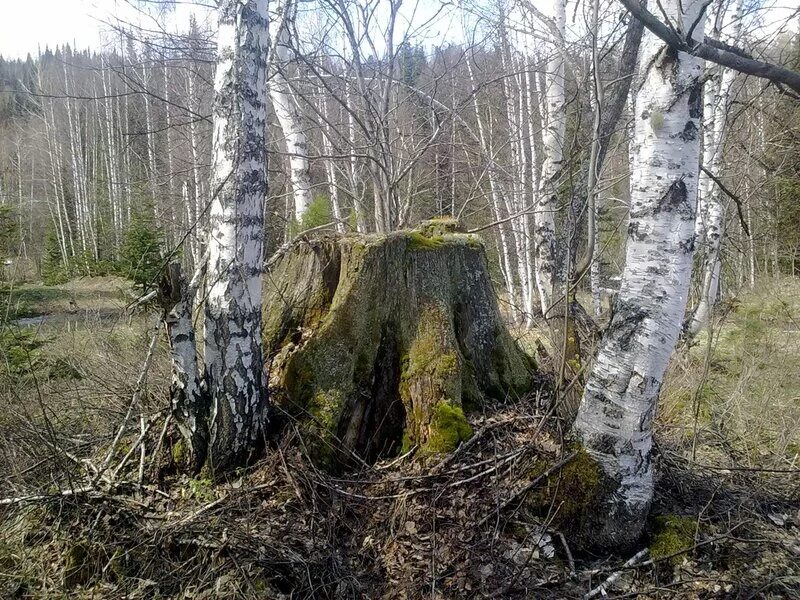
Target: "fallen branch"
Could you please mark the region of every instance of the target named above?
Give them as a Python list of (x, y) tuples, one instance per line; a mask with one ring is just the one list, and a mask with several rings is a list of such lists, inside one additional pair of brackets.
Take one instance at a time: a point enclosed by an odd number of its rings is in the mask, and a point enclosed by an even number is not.
[(583, 596), (583, 600), (588, 600), (600, 594), (606, 595), (606, 589), (610, 586), (623, 574), (625, 570), (636, 565), (649, 553), (649, 549), (645, 548), (625, 562), (621, 569), (613, 573), (602, 583)]
[(63, 490), (59, 493), (53, 494), (43, 494), (6, 498), (0, 499), (0, 506), (6, 506), (29, 502), (35, 502), (57, 498), (77, 495), (95, 491), (94, 486), (90, 485), (72, 489)]

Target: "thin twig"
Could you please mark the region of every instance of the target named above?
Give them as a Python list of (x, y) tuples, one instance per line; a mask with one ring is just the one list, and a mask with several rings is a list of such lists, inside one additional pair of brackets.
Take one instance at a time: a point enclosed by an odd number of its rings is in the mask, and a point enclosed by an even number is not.
[(96, 485), (102, 476), (110, 466), (122, 437), (126, 429), (135, 407), (139, 404), (142, 388), (157, 345), (158, 335), (158, 326), (154, 331), (151, 338), (147, 354), (141, 370), (130, 402), (125, 416), (118, 430), (105, 458), (93, 480), (91, 485)]

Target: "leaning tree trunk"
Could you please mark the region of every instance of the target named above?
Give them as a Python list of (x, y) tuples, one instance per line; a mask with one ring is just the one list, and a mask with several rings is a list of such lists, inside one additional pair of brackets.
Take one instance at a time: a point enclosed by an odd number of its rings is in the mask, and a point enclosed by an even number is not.
[(321, 464), (336, 467), (355, 455), (370, 462), (416, 446), (420, 454), (429, 455), (451, 450), (472, 434), (462, 410), (480, 406), (486, 396), (501, 399), (531, 390), (535, 365), (519, 348), (502, 322), (487, 266), (483, 245), (476, 236), (454, 233), (441, 221), (432, 221), (420, 230), (399, 232), (384, 236), (349, 236), (304, 240), (287, 247), (273, 263), (265, 280), (264, 342), (274, 403), (300, 418), (307, 434), (306, 441)]
[[(605, 334), (583, 397), (575, 423), (576, 434), (602, 469), (608, 484), (597, 499), (599, 505), (585, 525), (592, 544), (620, 549), (631, 545), (639, 538), (653, 497), (652, 444), (651, 424), (666, 367), (677, 340), (685, 307), (691, 274), (700, 143), (698, 130), (701, 115), (703, 60), (668, 48), (651, 34), (642, 43), (642, 64), (647, 68), (636, 98), (634, 147), (632, 152), (631, 203), (625, 267), (614, 315)], [(684, 32), (699, 20), (694, 37), (703, 40), (701, 0), (661, 2), (666, 15)]]
[(210, 232), (208, 246), (208, 287), (205, 305), (205, 382), (210, 401), (210, 463), (213, 470), (224, 472), (245, 462), (261, 438), (266, 416), (267, 400), (264, 382), (261, 340), (261, 276), (263, 229), (263, 205), (266, 195), (266, 55), (268, 47), (267, 0), (222, 0), (219, 5), (218, 55), (215, 79), (213, 154), (211, 182)]

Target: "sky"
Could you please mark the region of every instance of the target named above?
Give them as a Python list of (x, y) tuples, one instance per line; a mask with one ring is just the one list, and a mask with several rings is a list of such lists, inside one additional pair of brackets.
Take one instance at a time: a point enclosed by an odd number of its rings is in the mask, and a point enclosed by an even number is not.
[[(99, 50), (108, 39), (108, 23), (114, 16), (151, 27), (155, 24), (133, 8), (131, 3), (137, 0), (0, 0), (0, 54), (6, 58), (25, 58), (28, 53), (35, 55), (40, 47), (61, 45), (68, 43), (78, 49), (92, 48)], [(209, 10), (193, 6), (191, 0), (183, 0), (176, 3), (174, 12), (158, 20), (167, 30), (185, 29), (190, 14), (194, 13), (200, 20), (209, 19)], [(775, 8), (763, 14), (771, 29), (785, 24), (794, 7), (794, 0), (768, 0), (763, 4), (775, 4)], [(418, 19), (421, 13), (434, 12), (432, 4), (439, 4), (440, 0), (406, 0), (405, 4), (413, 6), (415, 15)], [(448, 18), (443, 30), (454, 26)], [(196, 0), (212, 6), (214, 0)], [(796, 29), (798, 21), (796, 17), (791, 28)], [(435, 27), (430, 33), (437, 34)], [(542, 1), (535, 0), (540, 6)]]
[[(52, 47), (68, 43), (78, 49), (101, 49), (109, 38), (109, 22), (114, 22), (114, 16), (130, 21), (148, 25), (147, 19), (126, 0), (0, 0), (0, 54), (6, 58), (25, 58), (28, 53), (35, 55), (39, 48)], [(159, 21), (172, 31), (179, 23), (184, 30), (192, 12), (202, 19), (208, 18), (208, 11), (185, 2), (178, 2), (173, 13)], [(208, 0), (206, 4), (213, 4), (213, 0)], [(154, 27), (151, 20), (149, 26)]]

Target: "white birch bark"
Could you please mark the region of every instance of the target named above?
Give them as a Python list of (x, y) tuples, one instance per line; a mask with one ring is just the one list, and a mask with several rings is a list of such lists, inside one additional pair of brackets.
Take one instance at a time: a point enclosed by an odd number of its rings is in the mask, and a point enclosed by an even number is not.
[[(193, 236), (195, 252), (195, 267), (199, 266), (199, 260), (204, 253), (207, 234), (205, 226), (206, 221), (205, 214), (205, 207), (203, 203), (203, 187), (200, 173), (198, 129), (196, 118), (191, 115), (189, 128), (190, 138), (190, 145), (192, 164), (193, 188), (193, 211), (194, 215), (193, 226)], [(199, 109), (199, 102), (195, 99), (196, 85), (194, 81), (195, 73), (191, 69), (187, 77), (189, 96), (189, 104), (193, 112), (197, 113)]]
[(358, 233), (366, 233), (369, 229), (367, 217), (368, 212), (365, 203), (365, 192), (362, 182), (362, 171), (357, 154), (356, 132), (354, 112), (356, 108), (352, 100), (351, 82), (345, 81), (345, 107), (348, 122), (347, 126), (350, 155), (348, 175), (350, 188), (356, 215), (356, 225)]
[[(702, 282), (699, 301), (689, 320), (686, 333), (689, 338), (696, 336), (706, 324), (718, 296), (721, 270), (721, 249), (723, 237), (724, 213), (721, 190), (705, 172), (700, 172), (697, 220), (695, 230), (698, 242), (703, 253)], [(703, 166), (716, 176), (721, 174), (723, 163), (723, 152), (728, 125), (727, 116), (730, 109), (730, 91), (737, 74), (733, 69), (716, 66), (714, 80), (706, 84), (703, 136)], [(736, 43), (741, 29), (742, 0), (737, 0), (735, 8), (724, 15), (720, 39), (729, 44)], [(724, 10), (726, 5), (720, 5), (720, 10)]]
[(287, 149), (290, 168), (289, 177), (292, 187), (294, 202), (294, 216), (297, 221), (301, 221), (312, 200), (311, 184), (306, 133), (303, 123), (302, 113), (294, 91), (289, 83), (288, 76), (292, 53), (289, 36), (289, 27), (294, 10), (291, 0), (282, 0), (275, 3), (270, 12), (270, 35), (275, 53), (270, 62), (270, 76), (269, 87), (272, 103), (283, 133)]
[(542, 168), (537, 195), (537, 202), (534, 214), (534, 230), (536, 270), (536, 278), (543, 314), (547, 317), (557, 291), (556, 254), (556, 238), (555, 217), (558, 206), (557, 187), (562, 167), (564, 139), (566, 124), (565, 89), (565, 52), (566, 0), (555, 0), (553, 20), (557, 38), (548, 47), (549, 54), (544, 77), (545, 111)]
[(105, 120), (105, 139), (107, 146), (105, 153), (106, 157), (108, 178), (108, 190), (114, 236), (115, 252), (120, 248), (122, 237), (121, 203), (117, 193), (117, 187), (119, 180), (117, 165), (117, 156), (114, 131), (114, 113), (111, 99), (110, 86), (106, 78), (106, 63), (101, 59), (101, 72), (102, 86), (104, 98), (103, 105)]
[(267, 0), (222, 0), (218, 8), (217, 66), (214, 82), (213, 129), (213, 152), (211, 182), (210, 232), (208, 246), (208, 287), (205, 308), (205, 379), (211, 405), (210, 420), (210, 464), (215, 471), (226, 471), (245, 462), (262, 435), (267, 406), (261, 342), (261, 275), (263, 232), (263, 205), (266, 194), (266, 63), (268, 45)]
[(201, 378), (198, 368), (195, 334), (192, 317), (197, 280), (188, 284), (182, 274), (180, 263), (171, 263), (159, 289), (161, 303), (164, 308), (164, 321), (171, 354), (172, 378), (170, 393), (172, 414), (186, 445), (186, 456), (190, 457), (190, 464), (186, 465), (194, 473), (199, 472), (206, 459), (208, 448), (207, 404), (201, 389)]
[[(671, 50), (649, 33), (642, 44), (640, 64), (647, 68), (636, 98), (631, 187), (631, 203), (625, 266), (618, 300), (586, 387), (575, 423), (575, 433), (608, 478), (608, 485), (588, 523), (593, 541), (599, 546), (623, 548), (634, 543), (641, 533), (653, 496), (652, 435), (651, 425), (663, 376), (680, 331), (691, 275), (699, 159), (699, 124), (701, 116), (703, 60)], [(694, 38), (703, 39), (701, 0), (667, 0), (660, 3), (669, 19), (683, 32), (700, 19)]]
[[(486, 133), (477, 98), (477, 89), (471, 58), (466, 61), (470, 78), (473, 108), (476, 120), (481, 151), (488, 161), (487, 176), (489, 181), (490, 197), (493, 218), (499, 222), (504, 216), (501, 205), (495, 171), (494, 158)], [(506, 233), (506, 223), (499, 223), (498, 228), (500, 249), (499, 260), (510, 304), (516, 309), (518, 302), (511, 264), (508, 239)], [(514, 313), (515, 320), (519, 316), (517, 309)]]
[[(505, 99), (506, 118), (508, 125), (508, 133), (511, 150), (511, 163), (516, 176), (522, 171), (523, 177), (513, 176), (510, 185), (510, 194), (503, 194), (507, 204), (506, 208), (509, 215), (520, 214), (525, 208), (525, 182), (523, 161), (521, 156), (524, 152), (520, 144), (521, 135), (517, 109), (515, 103), (515, 94), (510, 82), (513, 66), (510, 56), (506, 35), (503, 36), (504, 43), (501, 49), (501, 60), (504, 73), (508, 74), (503, 80), (503, 88)], [(526, 226), (527, 220), (523, 214), (511, 221), (512, 230), (517, 260), (516, 264), (519, 283), (520, 299), (523, 305), (518, 308), (522, 315), (522, 322), (529, 325), (533, 301), (528, 265), (526, 261), (527, 252), (530, 248)]]
[(150, 82), (147, 64), (150, 58), (146, 55), (143, 59), (141, 80), (142, 84), (145, 110), (145, 122), (146, 130), (145, 139), (147, 152), (148, 172), (148, 178), (153, 206), (152, 206), (155, 219), (159, 221), (159, 203), (155, 141), (154, 120), (152, 114), (152, 110), (149, 87)]
[(166, 178), (167, 195), (168, 201), (167, 207), (170, 217), (170, 226), (167, 230), (167, 241), (169, 246), (173, 246), (175, 242), (175, 233), (178, 226), (178, 214), (175, 209), (176, 199), (175, 195), (173, 150), (171, 104), (170, 99), (171, 93), (170, 89), (169, 72), (166, 61), (163, 65), (164, 97), (165, 101), (164, 106), (166, 134), (165, 147), (164, 151), (166, 156), (167, 169)]

